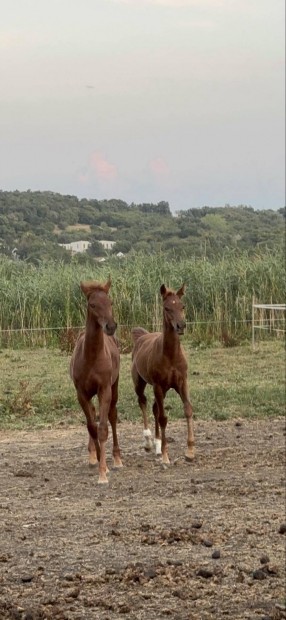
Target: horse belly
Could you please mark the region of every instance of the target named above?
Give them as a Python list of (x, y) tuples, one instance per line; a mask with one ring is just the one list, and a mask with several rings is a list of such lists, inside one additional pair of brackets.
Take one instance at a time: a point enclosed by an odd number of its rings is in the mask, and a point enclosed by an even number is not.
[(146, 336), (144, 335), (140, 337), (137, 342), (134, 349), (133, 360), (133, 366), (142, 379), (148, 384), (152, 384), (152, 379), (151, 379), (149, 370), (150, 368), (150, 362), (152, 359), (152, 349), (154, 341), (154, 333), (152, 334), (148, 333)]

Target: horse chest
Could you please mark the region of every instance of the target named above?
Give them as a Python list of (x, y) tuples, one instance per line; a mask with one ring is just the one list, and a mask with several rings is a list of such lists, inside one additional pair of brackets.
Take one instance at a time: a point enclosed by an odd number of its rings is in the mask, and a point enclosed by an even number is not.
[(168, 366), (165, 370), (162, 368), (158, 371), (153, 372), (152, 380), (151, 382), (153, 385), (160, 384), (166, 391), (172, 388), (176, 388), (181, 382), (182, 378), (182, 373), (177, 370), (179, 369), (172, 367)]

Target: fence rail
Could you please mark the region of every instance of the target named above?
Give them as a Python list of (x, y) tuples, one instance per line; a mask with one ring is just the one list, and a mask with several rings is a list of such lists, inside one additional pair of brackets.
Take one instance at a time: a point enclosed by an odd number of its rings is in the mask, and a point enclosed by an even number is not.
[[(253, 298), (252, 309), (252, 348), (255, 348), (255, 329), (263, 330), (267, 330), (272, 332), (285, 334), (285, 318), (286, 304), (271, 304), (256, 303)], [(284, 317), (277, 316), (277, 312), (284, 312)], [(260, 322), (256, 323), (257, 319)], [(257, 310), (258, 312), (258, 318), (257, 315)]]
[[(255, 342), (255, 330), (262, 330), (279, 334), (285, 333), (285, 316), (286, 304), (269, 304), (253, 303), (252, 310), (252, 319), (236, 319), (229, 321), (216, 319), (204, 320), (195, 320), (186, 322), (186, 335), (190, 334), (194, 335), (196, 328), (213, 333), (215, 340), (219, 340), (225, 329), (228, 338), (236, 337), (241, 338), (241, 328), (245, 327), (242, 337), (251, 339), (252, 334), (252, 345), (254, 348)], [(76, 337), (78, 332), (84, 329), (85, 325), (50, 326), (9, 328), (0, 329), (0, 346), (4, 347), (23, 346), (53, 346), (62, 342), (65, 337), (69, 335)], [(126, 324), (118, 324), (117, 331), (118, 338), (124, 340), (131, 341), (131, 330), (134, 325)], [(162, 321), (155, 322), (144, 324), (144, 327), (153, 331), (162, 330)], [(283, 316), (280, 315), (284, 312)]]

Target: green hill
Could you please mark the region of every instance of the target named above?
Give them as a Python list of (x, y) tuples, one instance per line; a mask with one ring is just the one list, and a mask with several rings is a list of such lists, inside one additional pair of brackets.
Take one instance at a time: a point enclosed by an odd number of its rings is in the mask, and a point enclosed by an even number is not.
[(253, 251), (262, 247), (272, 248), (281, 246), (284, 238), (285, 222), (285, 210), (256, 210), (246, 206), (203, 207), (179, 212), (175, 215), (171, 213), (168, 202), (162, 201), (158, 203), (129, 204), (119, 199), (106, 200), (80, 199), (74, 196), (49, 192), (15, 191), (11, 192), (0, 191), (0, 253), (10, 255), (13, 250), (19, 258), (34, 262), (49, 258), (70, 260), (70, 254), (58, 244), (81, 240), (90, 240), (89, 256), (98, 256), (106, 253), (98, 242), (102, 240), (110, 240), (115, 242), (112, 252), (144, 251), (151, 253), (159, 251), (174, 252), (178, 255), (211, 257), (221, 254), (226, 248)]

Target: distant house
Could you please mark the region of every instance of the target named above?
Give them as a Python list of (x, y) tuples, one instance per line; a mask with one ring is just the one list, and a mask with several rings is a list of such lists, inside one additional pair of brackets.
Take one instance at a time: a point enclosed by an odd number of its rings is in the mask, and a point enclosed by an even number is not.
[(105, 250), (112, 250), (112, 249), (116, 242), (115, 241), (105, 240), (99, 240), (99, 241)]
[[(67, 243), (60, 243), (59, 245), (63, 247), (67, 250), (71, 252), (73, 254), (86, 252), (89, 247), (91, 244), (91, 242), (84, 240), (85, 241), (81, 240), (82, 241), (78, 241)], [(112, 249), (116, 242), (115, 241), (105, 240), (99, 240), (99, 242), (103, 247), (106, 250), (112, 250)]]
[(60, 243), (59, 245), (69, 251), (73, 254), (85, 252), (89, 247), (91, 244), (91, 242), (84, 240), (81, 241), (77, 241), (68, 243)]

